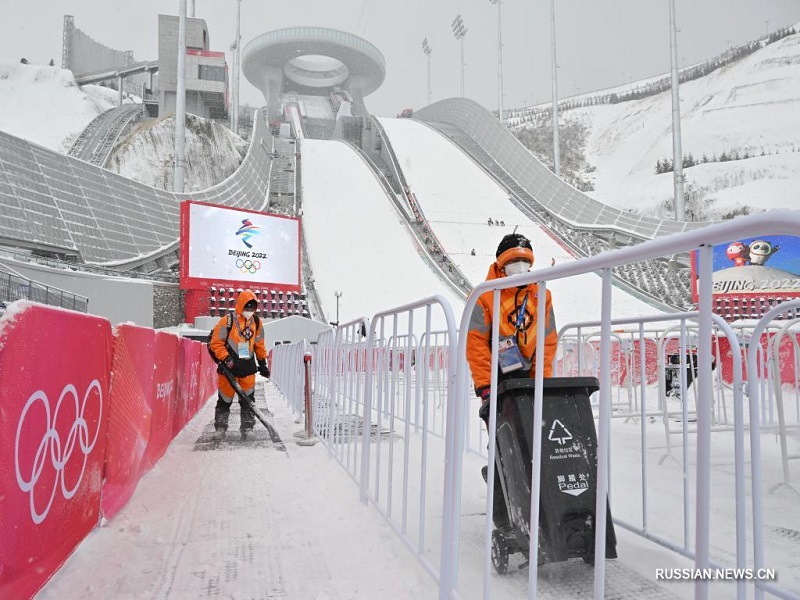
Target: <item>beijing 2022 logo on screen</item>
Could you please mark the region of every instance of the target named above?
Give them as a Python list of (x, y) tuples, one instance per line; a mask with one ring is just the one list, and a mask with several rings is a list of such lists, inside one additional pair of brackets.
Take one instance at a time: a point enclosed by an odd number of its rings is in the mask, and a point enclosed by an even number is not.
[(241, 274), (245, 274), (254, 275), (260, 270), (262, 265), (261, 260), (265, 260), (269, 257), (267, 253), (253, 250), (254, 244), (251, 240), (261, 234), (260, 228), (252, 222), (248, 217), (241, 220), (241, 225), (236, 232), (235, 235), (248, 250), (229, 248), (228, 255), (232, 257), (235, 262), (235, 266)]

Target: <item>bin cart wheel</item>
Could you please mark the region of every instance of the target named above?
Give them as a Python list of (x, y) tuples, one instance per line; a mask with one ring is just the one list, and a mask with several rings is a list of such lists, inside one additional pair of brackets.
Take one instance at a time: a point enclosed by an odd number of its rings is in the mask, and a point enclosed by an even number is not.
[(494, 530), (492, 534), (492, 544), (491, 555), (492, 563), (496, 570), (500, 574), (505, 574), (508, 569), (508, 565), (509, 551), (507, 542), (502, 532), (498, 530)]

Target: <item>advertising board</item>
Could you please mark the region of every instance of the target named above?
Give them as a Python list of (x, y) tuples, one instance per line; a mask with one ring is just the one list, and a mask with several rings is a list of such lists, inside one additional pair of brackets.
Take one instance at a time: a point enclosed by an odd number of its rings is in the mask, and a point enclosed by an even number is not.
[[(713, 247), (713, 279), (712, 292), (715, 298), (715, 308), (729, 316), (748, 318), (757, 317), (779, 301), (800, 296), (800, 237), (784, 235), (752, 237), (731, 241), (727, 244), (718, 245)], [(697, 301), (698, 288), (697, 265), (697, 252), (692, 257), (693, 301)], [(732, 309), (736, 314), (730, 315)]]

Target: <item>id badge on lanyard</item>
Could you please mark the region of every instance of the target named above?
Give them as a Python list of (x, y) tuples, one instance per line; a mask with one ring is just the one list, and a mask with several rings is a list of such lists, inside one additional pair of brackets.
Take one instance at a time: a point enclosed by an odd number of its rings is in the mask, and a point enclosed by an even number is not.
[(515, 337), (501, 337), (499, 345), (498, 362), (501, 373), (505, 374), (522, 368), (522, 358)]
[(238, 342), (237, 353), (240, 359), (247, 359), (251, 358), (250, 345), (249, 341), (252, 336), (252, 331), (250, 330), (249, 321), (245, 322), (245, 329), (240, 328), (237, 320), (237, 326), (240, 336), (244, 337), (244, 340)]
[[(498, 362), (501, 373), (505, 374), (511, 372), (521, 369), (523, 366), (522, 359), (515, 334), (514, 336), (505, 336), (500, 338), (498, 350)], [(515, 326), (517, 334), (522, 327), (524, 319), (525, 308), (527, 304), (528, 292), (526, 292), (518, 313)]]

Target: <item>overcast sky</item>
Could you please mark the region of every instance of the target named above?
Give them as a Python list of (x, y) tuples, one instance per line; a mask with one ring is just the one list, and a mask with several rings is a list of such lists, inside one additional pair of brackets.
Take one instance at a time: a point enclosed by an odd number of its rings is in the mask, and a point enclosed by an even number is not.
[[(451, 21), (460, 12), (468, 29), (465, 43), (467, 96), (494, 110), (497, 106), (497, 7), (488, 0), (299, 0), (290, 1), (242, 0), (242, 38), (244, 44), (263, 32), (290, 26), (322, 26), (340, 29), (363, 37), (378, 47), (386, 57), (387, 77), (382, 87), (366, 100), (369, 110), (380, 115), (393, 115), (406, 107), (420, 108), (427, 103), (426, 65), (420, 42), (427, 37), (432, 49), (432, 101), (460, 94), (459, 44), (452, 36)], [(669, 70), (668, 0), (556, 0), (556, 15), (559, 97), (563, 97), (664, 73)], [(3, 17), (0, 21), (0, 57), (26, 58), (35, 63), (60, 62), (64, 13), (74, 15), (76, 26), (99, 42), (119, 50), (132, 50), (139, 61), (157, 58), (157, 13), (177, 14), (179, 1), (137, 0), (130, 2), (90, 0), (1, 0)], [(678, 26), (678, 55), (682, 65), (707, 59), (736, 44), (765, 35), (766, 31), (800, 22), (800, 0), (675, 0)], [(547, 101), (551, 98), (550, 4), (547, 0), (505, 0), (502, 7), (505, 108)], [(213, 50), (227, 51), (235, 37), (236, 0), (196, 0), (196, 16), (207, 21)], [(242, 77), (242, 101), (258, 106), (264, 104), (261, 94)]]

